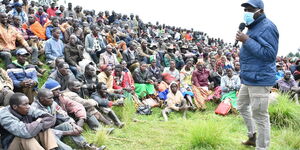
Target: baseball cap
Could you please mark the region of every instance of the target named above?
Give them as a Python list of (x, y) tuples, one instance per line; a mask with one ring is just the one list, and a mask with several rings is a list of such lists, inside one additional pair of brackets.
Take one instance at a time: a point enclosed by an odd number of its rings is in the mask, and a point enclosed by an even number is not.
[(12, 5), (15, 7), (21, 7), (23, 5), (21, 3), (17, 2), (16, 2)]
[(59, 10), (56, 10), (55, 12), (56, 14), (60, 14), (63, 13)]
[(23, 48), (20, 48), (22, 49), (18, 49), (16, 52), (16, 55), (29, 55), (29, 53), (27, 52), (28, 51)]
[(264, 4), (262, 0), (249, 0), (246, 2), (241, 4), (242, 7), (247, 7), (245, 6), (249, 5), (255, 8), (264, 9)]

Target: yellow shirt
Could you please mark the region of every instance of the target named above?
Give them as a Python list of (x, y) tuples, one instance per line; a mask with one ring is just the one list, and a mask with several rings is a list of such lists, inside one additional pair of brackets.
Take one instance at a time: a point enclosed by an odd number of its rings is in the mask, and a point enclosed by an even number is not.
[(102, 82), (106, 84), (107, 88), (109, 93), (112, 93), (114, 91), (113, 88), (113, 77), (111, 74), (108, 78), (107, 75), (104, 73), (106, 72), (102, 72), (97, 76), (98, 78), (98, 82)]

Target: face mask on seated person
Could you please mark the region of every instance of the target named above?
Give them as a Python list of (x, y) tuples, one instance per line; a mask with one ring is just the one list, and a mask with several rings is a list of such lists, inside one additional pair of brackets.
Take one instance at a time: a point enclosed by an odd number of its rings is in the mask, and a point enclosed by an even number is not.
[(244, 20), (246, 24), (246, 25), (250, 25), (251, 24), (255, 21), (254, 17), (255, 13), (259, 12), (260, 10), (260, 9), (254, 12), (245, 12), (244, 15)]

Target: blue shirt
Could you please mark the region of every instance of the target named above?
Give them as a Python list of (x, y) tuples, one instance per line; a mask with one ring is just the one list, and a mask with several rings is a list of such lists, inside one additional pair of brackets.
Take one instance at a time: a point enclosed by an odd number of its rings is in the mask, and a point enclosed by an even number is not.
[(46, 61), (53, 61), (58, 57), (64, 57), (64, 46), (63, 42), (59, 39), (58, 40), (52, 37), (52, 38), (46, 41), (45, 45), (45, 49)]
[(27, 22), (28, 20), (28, 18), (25, 12), (23, 11), (22, 10), (19, 14), (16, 9), (12, 9), (14, 10), (10, 13), (14, 16), (19, 16), (21, 20), (22, 24)]

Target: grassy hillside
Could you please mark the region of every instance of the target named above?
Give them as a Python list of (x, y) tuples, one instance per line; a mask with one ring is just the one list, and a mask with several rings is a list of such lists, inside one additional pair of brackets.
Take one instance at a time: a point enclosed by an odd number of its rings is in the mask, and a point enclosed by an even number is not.
[[(208, 109), (204, 112), (189, 112), (186, 120), (182, 119), (182, 115), (179, 113), (173, 113), (170, 115), (169, 122), (163, 122), (160, 108), (153, 109), (153, 114), (149, 116), (144, 116), (135, 114), (133, 104), (128, 100), (124, 108), (115, 108), (116, 112), (120, 115), (123, 121), (126, 122), (126, 126), (122, 129), (116, 129), (112, 135), (106, 136), (101, 130), (96, 133), (89, 130), (83, 135), (92, 143), (108, 145), (107, 146), (109, 150), (216, 150), (246, 150), (255, 149), (240, 145), (241, 141), (247, 139), (246, 134), (246, 128), (241, 117), (242, 116), (232, 114), (225, 117), (213, 114), (216, 104), (208, 103)], [(270, 110), (272, 126), (271, 139), (271, 150), (300, 150), (300, 107), (289, 101), (287, 96), (281, 95), (278, 99), (278, 101), (270, 106)]]

